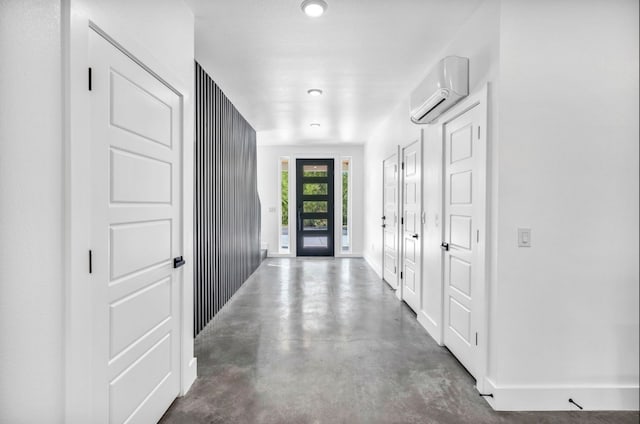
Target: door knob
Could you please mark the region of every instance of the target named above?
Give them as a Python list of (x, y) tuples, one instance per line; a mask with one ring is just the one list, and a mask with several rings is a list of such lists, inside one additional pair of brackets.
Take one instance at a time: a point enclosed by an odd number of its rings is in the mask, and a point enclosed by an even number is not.
[(441, 248), (445, 251), (449, 251), (449, 244), (445, 242), (442, 242), (441, 244)]
[(416, 233), (411, 236), (412, 237), (416, 239), (418, 239), (419, 235)]

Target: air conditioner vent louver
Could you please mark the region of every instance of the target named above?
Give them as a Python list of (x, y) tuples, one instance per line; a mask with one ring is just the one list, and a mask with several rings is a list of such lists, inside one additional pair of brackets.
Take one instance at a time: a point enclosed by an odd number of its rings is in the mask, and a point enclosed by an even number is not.
[(468, 59), (455, 56), (449, 56), (440, 61), (423, 81), (414, 91), (411, 96), (411, 109), (410, 116), (413, 123), (420, 124), (427, 124), (432, 123), (444, 112), (460, 100), (468, 95)]

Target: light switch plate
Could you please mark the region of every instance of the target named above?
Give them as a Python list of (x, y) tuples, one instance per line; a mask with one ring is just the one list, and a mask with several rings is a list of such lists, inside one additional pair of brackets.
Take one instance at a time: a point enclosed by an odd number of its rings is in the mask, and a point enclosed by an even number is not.
[(527, 228), (518, 228), (518, 247), (531, 247), (531, 229)]

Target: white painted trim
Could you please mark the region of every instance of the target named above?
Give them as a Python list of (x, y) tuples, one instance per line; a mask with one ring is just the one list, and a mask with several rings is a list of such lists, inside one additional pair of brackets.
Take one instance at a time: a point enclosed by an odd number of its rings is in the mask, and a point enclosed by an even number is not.
[(579, 410), (576, 406), (568, 402), (570, 398), (583, 407), (585, 411), (608, 410), (624, 410), (637, 411), (640, 407), (640, 386), (626, 386), (622, 385), (612, 386), (551, 385), (547, 386), (541, 385), (523, 386), (507, 385), (499, 386), (487, 377), (485, 383), (485, 392), (494, 394), (494, 398), (484, 397), (495, 410), (504, 411), (575, 411)]
[(417, 320), (421, 325), (434, 340), (439, 346), (443, 346), (441, 326), (439, 325), (421, 309), (417, 314)]
[(380, 265), (374, 262), (368, 255), (364, 255), (363, 258), (367, 263), (373, 270), (380, 279), (383, 279), (381, 271)]
[(87, 267), (90, 227), (90, 153), (88, 140), (90, 140), (90, 99), (87, 87), (87, 72), (89, 65), (89, 50), (88, 43), (90, 32), (95, 30), (144, 67), (149, 69), (180, 96), (182, 107), (182, 129), (183, 147), (182, 151), (183, 193), (183, 254), (187, 264), (182, 268), (183, 278), (181, 291), (180, 380), (180, 392), (183, 396), (190, 388), (196, 377), (197, 362), (193, 355), (193, 224), (193, 145), (193, 125), (184, 125), (184, 121), (193, 123), (194, 103), (189, 94), (192, 90), (191, 83), (178, 77), (153, 56), (124, 30), (112, 22), (92, 22), (90, 17), (70, 6), (69, 0), (64, 0), (62, 11), (70, 14), (70, 22), (63, 18), (63, 70), (65, 182), (65, 314), (64, 318), (65, 418), (66, 423), (100, 422), (100, 417), (93, 417), (91, 396), (92, 378), (92, 293)]
[(268, 250), (267, 255), (267, 257), (272, 258), (291, 258), (295, 257), (295, 255), (291, 253), (270, 253)]
[(339, 258), (363, 258), (363, 253), (353, 252), (351, 253), (342, 253), (338, 256), (335, 257)]

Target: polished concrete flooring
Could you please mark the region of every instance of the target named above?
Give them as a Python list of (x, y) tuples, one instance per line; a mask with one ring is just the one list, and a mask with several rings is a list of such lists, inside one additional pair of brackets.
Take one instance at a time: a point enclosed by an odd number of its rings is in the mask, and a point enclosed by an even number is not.
[(161, 423), (272, 423), (276, 424), (381, 423), (638, 423), (638, 412), (584, 412), (506, 413), (493, 411), (474, 389), (474, 380), (445, 348), (439, 347), (416, 321), (415, 314), (395, 297), (394, 293), (362, 259), (267, 259), (197, 338), (198, 378), (187, 395), (175, 401)]

